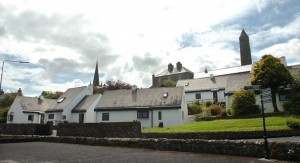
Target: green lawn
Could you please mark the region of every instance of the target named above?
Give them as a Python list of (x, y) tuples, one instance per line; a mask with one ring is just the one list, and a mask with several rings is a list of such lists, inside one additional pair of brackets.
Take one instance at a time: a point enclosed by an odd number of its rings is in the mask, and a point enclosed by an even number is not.
[[(179, 126), (162, 128), (148, 128), (142, 129), (142, 132), (146, 132), (144, 133), (151, 132), (209, 132), (230, 131), (263, 131), (262, 123), (263, 124), (262, 118), (253, 118), (249, 119), (227, 119), (221, 120), (223, 119), (211, 121), (195, 122)], [(280, 116), (276, 117), (267, 117), (266, 120), (266, 125), (267, 130), (278, 130), (289, 129), (286, 124), (286, 119), (291, 116)], [(293, 116), (295, 117), (299, 119), (300, 119), (300, 116)]]

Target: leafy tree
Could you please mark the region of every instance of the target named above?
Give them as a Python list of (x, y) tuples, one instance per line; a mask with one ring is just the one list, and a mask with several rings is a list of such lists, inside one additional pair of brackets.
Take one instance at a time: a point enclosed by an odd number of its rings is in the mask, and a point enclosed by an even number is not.
[(43, 91), (41, 94), (41, 96), (45, 97), (43, 98), (52, 99), (57, 99), (64, 93), (59, 91), (54, 92), (48, 91)]
[(284, 64), (282, 64), (280, 59), (276, 58), (271, 55), (263, 55), (261, 59), (254, 67), (254, 72), (252, 76), (251, 83), (251, 84), (256, 85), (262, 85), (263, 88), (271, 88), (272, 99), (273, 109), (274, 107), (274, 112), (279, 112), (276, 101), (276, 94), (278, 91), (279, 86), (286, 86), (289, 84), (291, 84), (293, 79), (292, 76)]
[[(15, 93), (10, 93), (4, 94), (4, 98), (0, 100), (0, 108), (5, 108), (10, 107), (18, 94), (18, 92), (13, 92)], [(21, 94), (20, 94), (21, 96), (23, 95)]]
[(164, 80), (162, 86), (163, 87), (175, 87), (176, 86), (176, 82), (175, 82), (172, 80), (171, 80), (167, 79), (169, 80)]
[(300, 72), (298, 72), (298, 73), (294, 78), (292, 85), (292, 87), (290, 95), (290, 104), (291, 104), (290, 108), (290, 112), (294, 114), (300, 114)]
[(128, 89), (126, 90), (131, 89), (131, 85), (127, 83), (123, 82), (119, 80), (117, 81), (109, 80), (101, 87), (94, 87), (94, 93), (99, 93), (103, 94), (105, 90), (113, 90), (126, 89)]
[(248, 115), (261, 113), (258, 105), (256, 105), (256, 98), (255, 100), (256, 95), (255, 95), (254, 91), (247, 91), (243, 89), (241, 89), (241, 90), (234, 93), (233, 97), (233, 101), (231, 107), (233, 113), (231, 114), (239, 116), (242, 115)]

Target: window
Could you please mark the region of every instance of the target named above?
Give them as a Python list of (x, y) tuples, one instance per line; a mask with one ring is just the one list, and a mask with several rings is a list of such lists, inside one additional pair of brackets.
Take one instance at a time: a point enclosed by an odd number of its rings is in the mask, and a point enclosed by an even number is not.
[(13, 121), (13, 115), (8, 115), (8, 121)]
[(84, 121), (84, 114), (79, 114), (79, 123), (83, 123)]
[(163, 94), (163, 98), (167, 98), (168, 96), (168, 92), (166, 92)]
[(149, 111), (147, 110), (138, 110), (137, 113), (137, 118), (149, 118)]
[(48, 119), (54, 119), (54, 114), (49, 114), (48, 117)]
[(162, 120), (162, 112), (160, 110), (158, 113), (158, 120)]
[(279, 94), (279, 100), (282, 101), (287, 101), (287, 95), (285, 94)]
[(195, 96), (196, 99), (201, 99), (201, 93), (196, 93)]
[(109, 113), (102, 113), (102, 121), (109, 121)]
[(279, 101), (287, 101), (289, 98), (289, 96), (288, 96), (290, 92), (285, 90), (283, 91), (279, 91)]
[(58, 99), (57, 103), (60, 103), (64, 101), (66, 97), (62, 97)]
[(182, 111), (182, 120), (184, 120), (184, 111)]
[(28, 115), (28, 121), (33, 121), (34, 119), (34, 115)]

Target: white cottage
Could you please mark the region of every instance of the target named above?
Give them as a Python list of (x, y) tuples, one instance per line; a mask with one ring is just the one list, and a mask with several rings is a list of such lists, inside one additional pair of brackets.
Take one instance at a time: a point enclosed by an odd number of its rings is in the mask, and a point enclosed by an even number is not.
[(92, 95), (93, 93), (93, 89), (92, 85), (89, 86), (77, 87), (69, 89), (60, 96), (54, 105), (45, 111), (46, 115), (45, 120), (47, 122), (51, 121), (55, 125), (64, 121), (73, 122), (79, 122), (79, 116), (77, 121), (72, 114), (72, 110), (88, 95)]
[(187, 106), (185, 100), (185, 96), (183, 87), (160, 88), (142, 89), (137, 89), (134, 86), (132, 90), (123, 90), (105, 91), (102, 97), (96, 106), (95, 110), (96, 112), (96, 122), (114, 122), (137, 121), (141, 121), (141, 126), (145, 128), (156, 127), (161, 123), (162, 123), (164, 127), (173, 126), (179, 125), (184, 123), (187, 118)]
[(41, 123), (41, 124), (45, 123), (45, 117), (44, 113), (47, 109), (55, 104), (56, 100), (48, 99), (44, 99), (40, 97), (31, 97), (17, 96), (15, 99), (8, 112), (7, 123)]

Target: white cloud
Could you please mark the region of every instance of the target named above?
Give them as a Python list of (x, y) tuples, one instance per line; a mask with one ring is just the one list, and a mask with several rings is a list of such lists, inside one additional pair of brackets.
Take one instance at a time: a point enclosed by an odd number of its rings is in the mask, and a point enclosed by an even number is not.
[(265, 54), (270, 54), (274, 56), (279, 57), (285, 56), (288, 59), (295, 59), (299, 61), (300, 61), (300, 39), (298, 38), (293, 38), (286, 43), (276, 44), (260, 51), (258, 53), (259, 55), (257, 56), (261, 56)]

